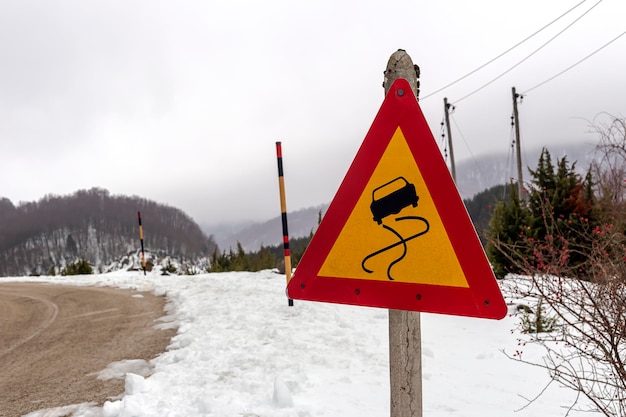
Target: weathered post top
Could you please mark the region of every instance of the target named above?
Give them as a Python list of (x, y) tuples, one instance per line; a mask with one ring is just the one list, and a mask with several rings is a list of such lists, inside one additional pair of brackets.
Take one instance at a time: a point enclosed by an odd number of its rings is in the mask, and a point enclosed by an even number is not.
[(403, 49), (399, 49), (391, 55), (387, 64), (386, 70), (384, 72), (384, 78), (383, 85), (386, 95), (394, 81), (399, 78), (404, 78), (409, 82), (416, 98), (419, 99), (419, 91), (420, 81), (419, 83), (420, 70), (418, 65), (414, 65), (410, 56)]

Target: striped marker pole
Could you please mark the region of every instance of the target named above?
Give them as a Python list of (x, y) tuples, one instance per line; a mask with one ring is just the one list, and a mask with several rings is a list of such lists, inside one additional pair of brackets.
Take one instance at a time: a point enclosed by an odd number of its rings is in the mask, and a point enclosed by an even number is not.
[[(291, 258), (290, 254), (286, 204), (285, 195), (284, 179), (282, 155), (281, 141), (276, 142), (276, 147), (278, 170), (279, 191), (280, 195), (281, 214), (283, 234), (284, 259), (285, 265), (286, 282), (288, 284), (291, 278), (292, 269), (291, 266)], [(288, 297), (288, 305), (293, 307), (293, 300)]]
[(142, 212), (138, 211), (138, 217), (139, 231), (141, 247), (141, 259), (142, 267), (144, 274), (145, 276), (146, 274), (146, 265), (144, 249), (144, 241), (142, 225), (141, 213)]

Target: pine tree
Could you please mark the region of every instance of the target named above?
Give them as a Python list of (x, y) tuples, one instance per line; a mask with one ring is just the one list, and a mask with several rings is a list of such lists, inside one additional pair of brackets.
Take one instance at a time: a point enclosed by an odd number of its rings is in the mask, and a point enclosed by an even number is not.
[(589, 247), (590, 243), (586, 232), (594, 223), (590, 217), (593, 200), (592, 181), (591, 174), (587, 173), (584, 180), (575, 170), (575, 163), (569, 164), (566, 157), (559, 159), (555, 168), (551, 163), (550, 153), (544, 148), (542, 152), (538, 166), (536, 170), (530, 170), (533, 186), (530, 195), (529, 205), (531, 222), (529, 224), (533, 238), (540, 242), (544, 241), (554, 246), (550, 249), (555, 254), (559, 252), (567, 256), (569, 266), (574, 267), (586, 260), (585, 248)]
[(519, 199), (516, 185), (510, 184), (510, 201), (500, 201), (496, 204), (492, 218), (489, 224), (490, 227), (487, 233), (488, 241), (486, 248), (487, 255), (491, 262), (495, 273), (497, 277), (502, 278), (508, 273), (516, 273), (520, 272), (519, 268), (515, 267), (515, 262), (511, 262), (511, 257), (525, 256), (525, 252), (517, 243), (520, 239), (520, 235), (524, 232), (529, 220), (529, 212)]
[(245, 271), (249, 270), (249, 262), (248, 257), (243, 248), (240, 242), (237, 242), (237, 250), (236, 254), (231, 251), (231, 270), (238, 271)]
[(61, 272), (61, 276), (76, 275), (93, 274), (93, 270), (91, 266), (87, 260), (82, 259), (67, 265)]
[[(491, 223), (487, 253), (497, 275), (502, 276), (508, 272), (516, 273), (521, 271), (521, 265), (530, 263), (539, 269), (544, 265), (552, 265), (567, 266), (573, 270), (587, 259), (586, 249), (590, 247), (589, 230), (594, 224), (592, 215), (593, 199), (593, 186), (591, 174), (587, 174), (584, 179), (575, 171), (575, 163), (570, 164), (564, 156), (554, 166), (550, 153), (544, 147), (535, 170), (529, 169), (531, 176), (531, 184), (527, 201), (519, 201), (517, 194), (512, 192), (510, 203), (502, 202), (497, 205)], [(585, 271), (579, 271), (581, 277)]]
[(230, 259), (228, 255), (224, 251), (220, 254), (216, 246), (211, 257), (211, 261), (209, 267), (207, 268), (207, 272), (221, 272), (230, 271)]

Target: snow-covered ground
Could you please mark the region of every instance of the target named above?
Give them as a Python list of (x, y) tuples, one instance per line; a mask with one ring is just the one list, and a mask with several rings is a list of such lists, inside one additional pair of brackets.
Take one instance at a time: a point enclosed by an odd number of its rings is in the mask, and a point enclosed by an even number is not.
[[(134, 417), (145, 416), (176, 417), (241, 416), (311, 417), (315, 416), (374, 417), (389, 415), (388, 310), (298, 301), (291, 308), (286, 305), (284, 275), (263, 271), (179, 276), (143, 275), (139, 272), (122, 272), (98, 275), (67, 277), (9, 278), (2, 281), (42, 281), (68, 284), (132, 288), (168, 296), (168, 315), (154, 325), (161, 326), (180, 326), (167, 351), (148, 364), (128, 358), (126, 362), (112, 364), (100, 373), (100, 377), (126, 377), (125, 394), (98, 407), (92, 404), (69, 404), (65, 407), (31, 413), (27, 417)], [(511, 315), (500, 321), (427, 314), (422, 314), (423, 376), (424, 417), (488, 417), (563, 416), (574, 399), (574, 393), (553, 383), (537, 400), (531, 402), (550, 381), (544, 370), (508, 359), (502, 351), (524, 350), (524, 359), (541, 360), (541, 351), (531, 346), (520, 347), (515, 329), (519, 317)], [(573, 411), (570, 416), (596, 416), (590, 412)], [(140, 376), (148, 366), (154, 370), (150, 376)]]

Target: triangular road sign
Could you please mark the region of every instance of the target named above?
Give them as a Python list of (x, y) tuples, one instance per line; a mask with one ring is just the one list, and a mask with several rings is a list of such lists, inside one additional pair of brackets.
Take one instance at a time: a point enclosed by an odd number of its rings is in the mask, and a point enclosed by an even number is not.
[(392, 86), (343, 181), (288, 285), (289, 298), (497, 319), (505, 317), (507, 308), (494, 275), (463, 203), (408, 82), (399, 78)]

